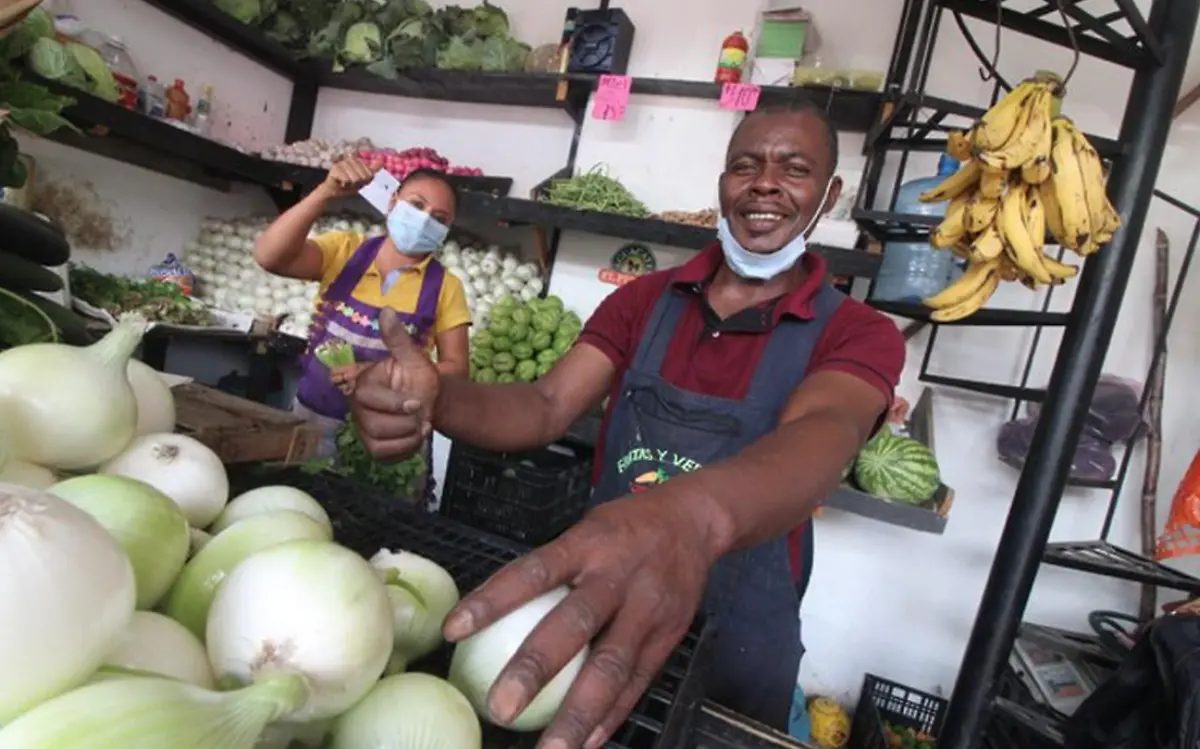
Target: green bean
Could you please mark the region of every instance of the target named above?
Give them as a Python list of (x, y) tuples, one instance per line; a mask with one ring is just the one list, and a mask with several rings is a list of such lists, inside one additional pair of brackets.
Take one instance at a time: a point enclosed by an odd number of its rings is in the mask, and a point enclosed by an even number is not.
[(603, 173), (598, 167), (594, 167), (591, 171), (568, 178), (553, 181), (546, 192), (545, 201), (551, 204), (572, 208), (625, 215), (641, 218), (649, 216), (649, 211), (645, 205), (628, 191), (618, 180)]

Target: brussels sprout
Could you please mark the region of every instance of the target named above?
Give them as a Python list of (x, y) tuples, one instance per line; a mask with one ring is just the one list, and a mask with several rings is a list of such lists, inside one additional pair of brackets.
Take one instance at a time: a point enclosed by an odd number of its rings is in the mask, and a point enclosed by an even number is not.
[(495, 308), (493, 307), (491, 320), (488, 329), (494, 337), (503, 336), (508, 336), (512, 328), (512, 324), (511, 320), (502, 317), (498, 319), (495, 315)]
[(472, 337), (473, 345), (480, 348), (491, 348), (492, 345), (493, 335), (489, 330), (481, 330)]
[(511, 372), (505, 372), (497, 375), (497, 383), (511, 383), (516, 382), (516, 376)]
[(476, 348), (471, 352), (470, 359), (471, 363), (481, 368), (488, 367), (493, 359), (495, 352), (489, 348)]
[(535, 360), (539, 363), (554, 364), (560, 357), (560, 353), (552, 348), (537, 353)]
[(533, 319), (533, 326), (535, 330), (553, 333), (558, 329), (561, 317), (560, 314), (552, 310), (546, 310), (544, 309), (536, 314)]
[(492, 346), (492, 350), (496, 352), (506, 352), (511, 350), (512, 342), (508, 336), (502, 335), (497, 335), (493, 337)]
[(518, 324), (529, 325), (533, 317), (533, 312), (527, 307), (518, 307), (512, 310), (511, 317), (514, 324)]
[(530, 344), (535, 351), (541, 351), (550, 348), (552, 344), (553, 338), (551, 332), (538, 331), (533, 333), (530, 339)]
[(497, 372), (490, 367), (479, 370), (475, 378), (477, 382), (486, 383), (493, 383), (497, 381)]
[(541, 308), (548, 311), (551, 310), (561, 313), (563, 311), (564, 307), (562, 300), (556, 296), (547, 296), (542, 302)]

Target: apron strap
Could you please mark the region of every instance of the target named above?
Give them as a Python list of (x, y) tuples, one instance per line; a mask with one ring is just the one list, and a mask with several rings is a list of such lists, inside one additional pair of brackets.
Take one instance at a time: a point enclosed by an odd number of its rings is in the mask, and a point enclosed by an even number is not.
[(806, 375), (814, 348), (827, 324), (847, 296), (826, 284), (819, 291), (813, 301), (814, 316), (808, 320), (785, 320), (774, 328), (751, 381), (747, 397), (766, 403), (783, 405)]
[(414, 313), (419, 327), (431, 328), (436, 320), (438, 303), (444, 280), (445, 273), (444, 266), (435, 259), (431, 259), (426, 268)]
[(324, 296), (326, 300), (336, 302), (343, 302), (347, 301), (377, 256), (384, 240), (384, 235), (367, 239), (359, 245), (346, 264), (326, 290)]
[(688, 301), (674, 289), (673, 275), (655, 305), (631, 364), (631, 368), (659, 375), (674, 332)]

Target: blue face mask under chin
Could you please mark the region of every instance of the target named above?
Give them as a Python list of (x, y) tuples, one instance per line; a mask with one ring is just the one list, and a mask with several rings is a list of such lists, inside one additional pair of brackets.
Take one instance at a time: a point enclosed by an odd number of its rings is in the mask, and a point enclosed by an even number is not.
[(387, 233), (399, 252), (411, 256), (423, 256), (436, 251), (445, 240), (449, 230), (447, 226), (402, 199), (390, 211), (387, 218)]
[(748, 251), (736, 240), (731, 231), (728, 220), (725, 216), (721, 217), (718, 224), (718, 236), (726, 263), (739, 277), (751, 280), (767, 280), (789, 270), (801, 257), (806, 251), (806, 236), (820, 218), (832, 184), (832, 177), (827, 184), (818, 208), (810, 220), (809, 224), (792, 240), (774, 252), (766, 253), (759, 253)]

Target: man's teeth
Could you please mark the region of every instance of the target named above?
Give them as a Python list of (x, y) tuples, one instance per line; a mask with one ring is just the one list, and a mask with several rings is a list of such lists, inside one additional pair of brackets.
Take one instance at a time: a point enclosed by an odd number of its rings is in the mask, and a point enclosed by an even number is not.
[(764, 220), (781, 220), (783, 215), (774, 213), (751, 213), (746, 215), (748, 219), (753, 221)]

